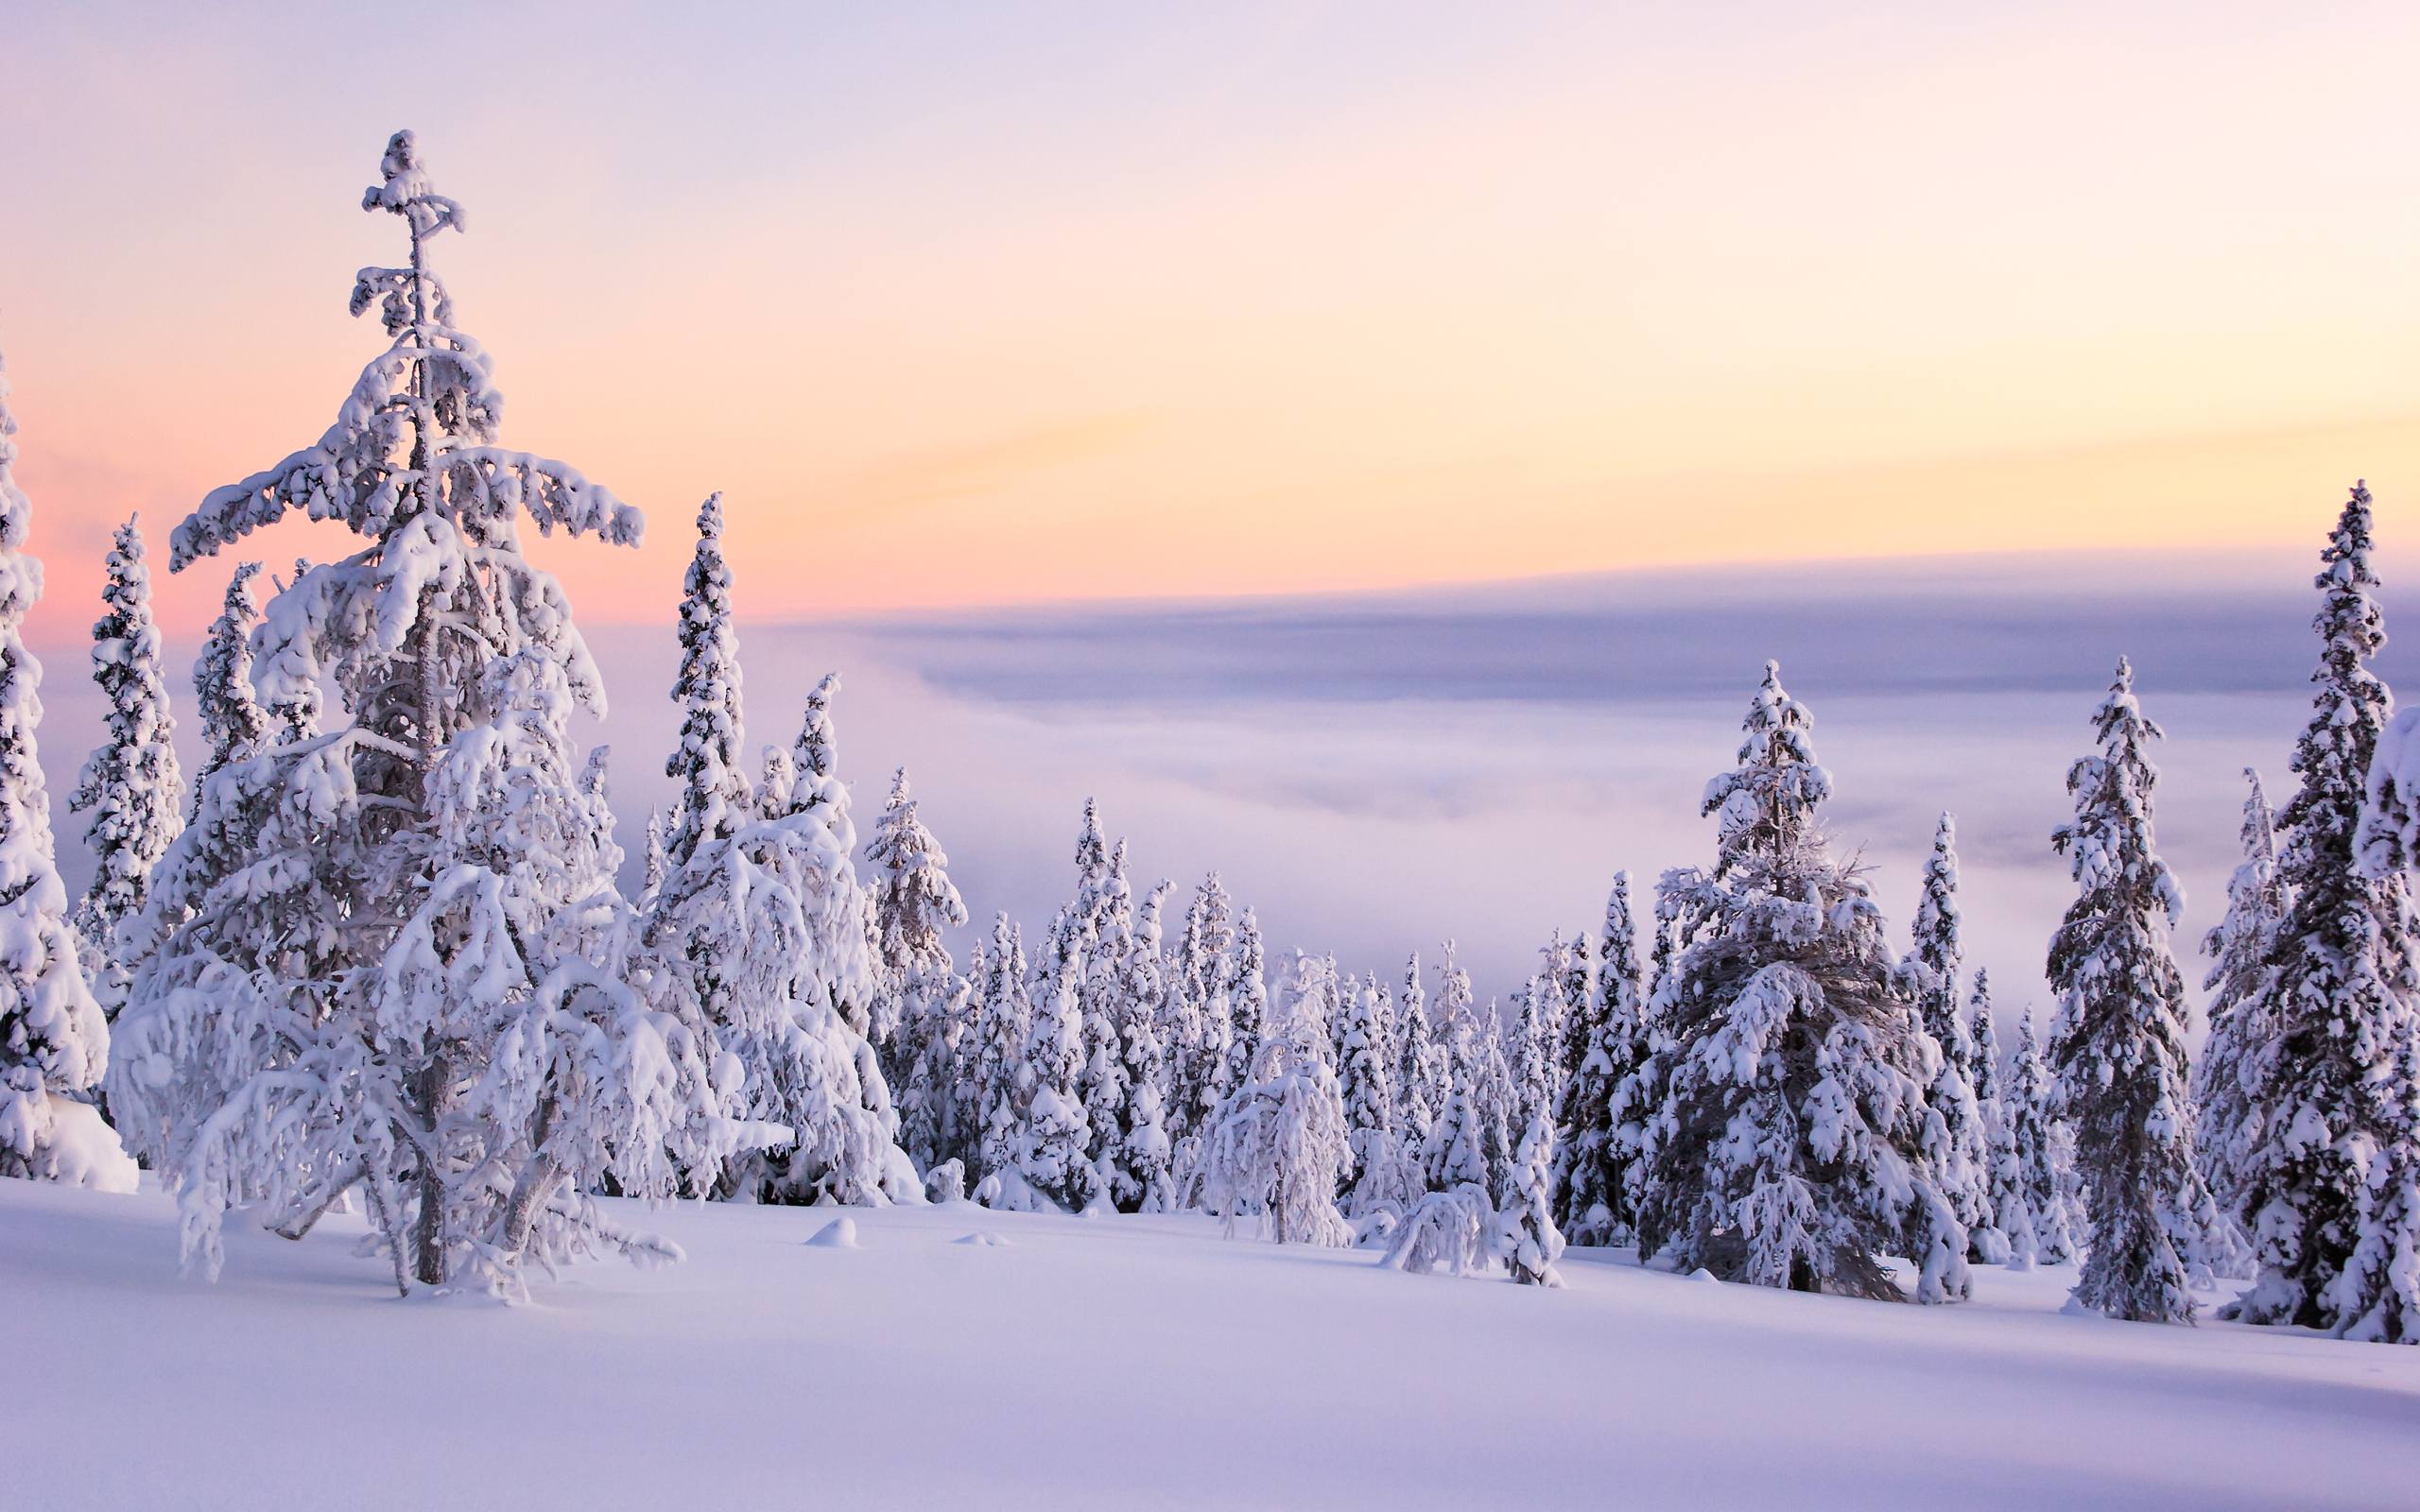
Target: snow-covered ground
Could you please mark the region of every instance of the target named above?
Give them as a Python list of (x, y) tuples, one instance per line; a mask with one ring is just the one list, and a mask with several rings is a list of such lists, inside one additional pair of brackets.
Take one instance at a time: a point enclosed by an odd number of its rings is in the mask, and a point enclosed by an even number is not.
[(216, 1287), (178, 1279), (171, 1204), (0, 1179), (0, 1353), (10, 1374), (0, 1479), (11, 1508), (136, 1507), (2409, 1507), (2420, 1502), (2420, 1351), (2221, 1325), (2157, 1328), (2061, 1314), (2069, 1272), (1979, 1272), (1976, 1303), (1931, 1309), (1778, 1294), (1645, 1271), (1615, 1256), (1572, 1252), (1564, 1292), (1382, 1271), (1372, 1255), (1225, 1240), (1207, 1218), (1045, 1218), (957, 1207), (854, 1212), (857, 1248), (810, 1245), (832, 1211), (688, 1206), (640, 1217), (687, 1247), (688, 1263), (649, 1273), (605, 1262), (572, 1269), (519, 1310), (464, 1298), (396, 1300), (341, 1217), (299, 1245), (230, 1223), (226, 1274)]

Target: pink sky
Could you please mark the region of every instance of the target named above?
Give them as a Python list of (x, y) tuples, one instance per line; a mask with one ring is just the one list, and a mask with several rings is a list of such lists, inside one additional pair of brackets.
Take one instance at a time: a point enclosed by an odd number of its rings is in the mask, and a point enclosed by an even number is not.
[[(45, 10), (10, 20), (0, 101), (9, 155), (0, 315), (51, 593), (33, 628), (44, 643), (82, 634), (109, 524), (140, 507), (156, 539), (202, 493), (315, 438), (380, 335), (343, 312), (354, 267), (397, 255), (396, 227), (354, 208), (387, 132), (409, 125), (471, 225), (439, 250), (467, 327), (498, 357), (510, 443), (562, 456), (650, 512), (642, 551), (544, 547), (589, 620), (668, 619), (697, 499), (726, 490), (744, 613), (759, 618), (1039, 599), (1317, 590), (1694, 561), (2156, 544), (2310, 543), (2355, 475), (2370, 477), (2390, 537), (2420, 518), (2420, 202), (2410, 192), (2420, 12), (2381, 5), (2030, 7), (2022, 19), (1898, 6), (1353, 7), (885, 9), (883, 12), (431, 8), (430, 54), (412, 61), (320, 9)], [(331, 527), (290, 527), (260, 541), (270, 560), (347, 549)], [(221, 573), (166, 586), (172, 627), (205, 619)]]

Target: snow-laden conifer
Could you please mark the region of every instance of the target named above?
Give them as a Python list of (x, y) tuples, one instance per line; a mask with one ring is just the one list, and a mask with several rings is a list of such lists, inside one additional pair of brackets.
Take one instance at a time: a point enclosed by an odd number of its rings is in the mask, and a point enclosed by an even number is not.
[(203, 648), (192, 673), (204, 755), (193, 780), (185, 818), (189, 823), (199, 811), (203, 790), (213, 776), (231, 762), (248, 759), (266, 748), (271, 737), (271, 722), (253, 690), (251, 637), (262, 610), (251, 580), (263, 569), (258, 561), (244, 561), (233, 568), (219, 613), (205, 632)]
[(2056, 1087), (2039, 1048), (2031, 1009), (2020, 1017), (2018, 1043), (2011, 1063), (2006, 1105), (2021, 1213), (2004, 1203), (1999, 1212), (2004, 1228), (2012, 1237), (2013, 1259), (2027, 1257), (2041, 1263), (2065, 1263), (2074, 1259), (2078, 1249), (2071, 1218), (2070, 1177), (2065, 1167), (2071, 1143), (2056, 1115)]
[(753, 801), (744, 763), (740, 665), (731, 600), (732, 576), (723, 553), (724, 500), (718, 491), (706, 498), (697, 516), (698, 540), (685, 576), (679, 615), (680, 670), (670, 696), (681, 713), (678, 743), (665, 768), (678, 785), (665, 844), (668, 869), (685, 865), (702, 842), (728, 837), (750, 815)]
[(2002, 1069), (2002, 1060), (1987, 971), (1976, 971), (1966, 1021), (1974, 1049), (1975, 1091), (1984, 1136), (1984, 1210), (2002, 1247), (1998, 1262), (2017, 1270), (2029, 1269), (2038, 1254), (2039, 1242), (2022, 1194), (2022, 1172), (2016, 1155), (2014, 1124)]
[(1225, 1056), (1229, 1024), (1225, 962), (1234, 943), (1232, 903), (1216, 871), (1210, 872), (1198, 886), (1190, 902), (1172, 964), (1165, 1040), (1170, 1063), (1170, 1095), (1167, 1112), (1168, 1131), (1183, 1165), (1182, 1152), (1195, 1140), (1213, 1105)]
[(1811, 718), (1770, 664), (1746, 720), (1737, 766), (1708, 782), (1703, 810), (1720, 820), (1716, 866), (1668, 872), (1658, 888), (1659, 949), (1669, 953), (1652, 1005), (1658, 1042), (1643, 1075), (1662, 1095), (1646, 1126), (1641, 1157), (1647, 1163), (1637, 1224), (1642, 1251), (1732, 1280), (1888, 1298), (1901, 1296), (1882, 1256), (1908, 1256), (1918, 1265), (1917, 1299), (1937, 1302), (1965, 1296), (1967, 1239), (1941, 1168), (1946, 1133), (1925, 1095), (1941, 1072), (1941, 1057), (1885, 949), (1882, 919), (1858, 872), (1831, 856), (1817, 817), (1831, 784), (1810, 744)]
[[(1400, 1143), (1395, 1125), (1392, 1067), (1388, 1064), (1392, 1037), (1387, 1004), (1374, 978), (1354, 985), (1346, 1003), (1338, 1072), (1353, 1159), (1344, 1182), (1357, 1195), (1352, 1209), (1357, 1213), (1369, 1203), (1384, 1200), (1375, 1189), (1363, 1193), (1364, 1178), (1378, 1168), (1400, 1166)], [(1399, 1201), (1406, 1194), (1387, 1194)]]
[(1449, 1070), (1444, 1050), (1429, 1015), (1421, 960), (1416, 951), (1407, 959), (1402, 990), (1395, 1005), (1395, 1037), (1397, 1044), (1396, 1114), (1407, 1149), (1417, 1158), (1425, 1150), (1443, 1105)]
[(1112, 1167), (1113, 1197), (1129, 1211), (1160, 1212), (1174, 1209), (1174, 1147), (1167, 1130), (1166, 1110), (1169, 1094), (1169, 1062), (1161, 1037), (1169, 988), (1163, 938), (1166, 901), (1173, 884), (1164, 879), (1146, 895), (1136, 913), (1123, 965), (1120, 999), (1126, 1007), (1122, 1034), (1127, 1092), (1118, 1155)]
[(1252, 1079), (1261, 1050), (1268, 1014), (1268, 989), (1264, 945), (1255, 915), (1249, 906), (1236, 919), (1231, 944), (1220, 965), (1218, 1001), (1225, 1009), (1222, 1059), (1215, 1078), (1215, 1091), (1220, 1103)]
[(2093, 717), (2100, 752), (2076, 761), (2067, 776), (2076, 819), (2055, 832), (2054, 845), (2067, 858), (2080, 893), (2051, 941), (2047, 973), (2062, 1003), (2050, 1047), (2062, 1111), (2075, 1125), (2089, 1231), (2074, 1305), (2131, 1320), (2190, 1321), (2189, 1267), (2199, 1247), (2194, 1229), (2201, 1180), (2192, 1159), (2185, 988), (2169, 945), (2169, 931), (2183, 910), (2183, 893), (2153, 848), (2152, 803), (2156, 774), (2147, 748), (2162, 732), (2142, 713), (2122, 658), (2111, 692)]
[(1071, 1211), (1085, 1208), (1098, 1193), (1098, 1174), (1086, 1156), (1091, 1135), (1078, 1082), (1085, 1065), (1081, 992), (1088, 946), (1082, 918), (1071, 904), (1059, 910), (1034, 967), (1030, 991), (1032, 1021), (1024, 1057), (1031, 1078), (1019, 1136), (1018, 1167), (1027, 1185), (1047, 1201)]
[(1134, 925), (1131, 881), (1126, 875), (1127, 850), (1123, 839), (1103, 854), (1096, 814), (1088, 802), (1084, 833), (1079, 843), (1079, 892), (1075, 909), (1082, 919), (1085, 957), (1080, 1000), (1082, 1033), (1082, 1057), (1076, 1089), (1085, 1110), (1088, 1134), (1087, 1158), (1097, 1172), (1097, 1191), (1112, 1195), (1128, 1184), (1122, 1167), (1131, 1087), (1125, 1057), (1125, 1024), (1131, 1008), (1126, 999)]
[(43, 587), (41, 562), (24, 552), (30, 526), (31, 503), (10, 475), (18, 448), (5, 365), (0, 365), (0, 1175), (132, 1192), (135, 1167), (88, 1098), (103, 1078), (110, 1056), (110, 1029), (84, 974), (63, 885), (57, 874), (45, 782), (36, 751), (41, 668), (21, 639), (21, 626)]
[(1543, 1113), (1531, 1118), (1518, 1142), (1511, 1192), (1499, 1216), (1499, 1248), (1515, 1282), (1556, 1288), (1564, 1284), (1554, 1264), (1565, 1246), (1552, 1215), (1553, 1133), (1551, 1124)]
[(2273, 815), (2256, 771), (2244, 769), (2249, 788), (2239, 833), (2244, 858), (2228, 881), (2226, 915), (2204, 937), (2203, 948), (2213, 963), (2204, 984), (2208, 993), (2208, 1033), (2195, 1072), (2194, 1088), (2198, 1108), (2195, 1153), (2214, 1195), (2231, 1214), (2241, 1211), (2242, 1182), (2234, 1163), (2238, 1152), (2255, 1146), (2252, 1100), (2263, 1057), (2272, 1051), (2277, 1033), (2264, 1016), (2272, 1004), (2265, 990), (2275, 935), (2287, 913), (2288, 891), (2277, 870)]
[(1581, 1056), (1565, 1084), (1557, 1122), (1555, 1191), (1558, 1227), (1575, 1242), (1599, 1245), (1628, 1243), (1633, 1235), (1639, 1174), (1636, 1158), (1645, 1111), (1638, 1104), (1638, 1074), (1649, 1051), (1627, 871), (1617, 872), (1607, 906), (1597, 968), (1584, 1012), (1572, 1020), (1585, 1040), (1572, 1046)]
[(1305, 1018), (1284, 1016), (1272, 1024), (1247, 1080), (1222, 1101), (1204, 1136), (1195, 1184), (1200, 1207), (1223, 1219), (1231, 1236), (1239, 1216), (1256, 1217), (1261, 1234), (1277, 1242), (1348, 1246), (1354, 1235), (1335, 1199), (1352, 1158), (1342, 1099), (1325, 1053), (1322, 1028)]
[(2411, 1039), (2420, 999), (2410, 877), (2394, 856), (2356, 853), (2368, 781), (2400, 764), (2374, 762), (2392, 697), (2369, 665), (2386, 642), (2372, 563), (2372, 503), (2366, 487), (2357, 484), (2322, 555), (2314, 713), (2290, 762), (2300, 788), (2279, 815), (2277, 877), (2289, 898), (2274, 932), (2257, 996), (2235, 1009), (2270, 1046), (2248, 1071), (2247, 1109), (2221, 1164), (2234, 1183), (2240, 1215), (2257, 1251), (2258, 1279), (2239, 1303), (2243, 1319), (2411, 1339), (2420, 1324), (2404, 1317), (2390, 1270), (2352, 1261), (2382, 1213), (2410, 1211), (2409, 1190), (2375, 1181), (2385, 1165), (2410, 1166), (2420, 1133)]
[(1927, 1093), (1946, 1127), (1947, 1144), (1940, 1171), (1969, 1236), (1970, 1259), (1996, 1264), (2007, 1258), (2007, 1241), (1992, 1222), (1988, 1205), (1987, 1133), (1976, 1088), (1976, 1049), (1961, 1009), (1960, 995), (1962, 945), (1957, 895), (1959, 879), (1954, 816), (1945, 811), (1938, 819), (1932, 849), (1923, 868), (1919, 903), (1911, 927), (1912, 949), (1905, 964), (1927, 1029), (1943, 1050), (1942, 1068)]
[(183, 781), (172, 740), (174, 725), (151, 602), (150, 576), (137, 520), (131, 518), (116, 531), (105, 563), (104, 615), (94, 625), (93, 673), (108, 703), (104, 739), (85, 762), (69, 804), (71, 811), (90, 814), (86, 835), (95, 871), (73, 916), (89, 981), (105, 1015), (112, 1017), (125, 999), (133, 939), (120, 940), (121, 926), (143, 910), (152, 871), (183, 826)]
[(897, 769), (887, 806), (876, 822), (864, 854), (873, 871), (879, 989), (894, 1000), (885, 1015), (899, 1025), (885, 1075), (893, 1082), (902, 1126), (902, 1143), (921, 1170), (969, 1154), (966, 1137), (975, 1125), (957, 1102), (958, 1062), (970, 1028), (971, 992), (955, 969), (945, 933), (967, 923), (967, 908), (948, 875), (948, 857), (921, 818), (905, 766)]
[(985, 1198), (982, 1183), (995, 1178), (1024, 1190), (1020, 1166), (1025, 1109), (1033, 1083), (1026, 1048), (1031, 1033), (1031, 1009), (1027, 986), (1027, 964), (1021, 939), (1005, 911), (996, 916), (989, 945), (976, 963), (971, 976), (976, 984), (975, 1041), (969, 1057), (964, 1096), (977, 1108), (977, 1158), (971, 1169), (977, 1173), (977, 1200)]
[[(155, 879), (147, 920), (177, 920), (133, 981), (110, 1098), (180, 1191), (189, 1259), (215, 1272), (225, 1211), (248, 1203), (291, 1232), (357, 1188), (400, 1285), (474, 1282), (514, 1296), (524, 1268), (601, 1246), (660, 1259), (670, 1247), (626, 1231), (589, 1197), (603, 1185), (652, 1194), (713, 1169), (745, 1132), (726, 1116), (700, 1023), (650, 1002), (629, 958), (630, 915), (614, 888), (611, 815), (577, 763), (567, 725), (575, 709), (602, 710), (601, 688), (557, 583), (520, 555), (518, 516), (543, 529), (635, 544), (639, 514), (566, 466), (497, 445), (500, 395), (424, 256), (430, 237), (463, 221), (458, 204), (435, 192), (409, 131), (393, 137), (363, 208), (396, 214), (410, 231), (409, 266), (361, 270), (352, 307), (379, 306), (392, 344), (364, 370), (326, 435), (265, 472), (213, 492), (173, 534), (171, 568), (209, 556), (293, 511), (341, 522), (367, 541), (354, 555), (303, 570), (277, 594), (254, 641), (256, 688), (287, 734), (268, 751), (222, 769)], [(323, 689), (334, 688), (350, 722), (317, 734)]]

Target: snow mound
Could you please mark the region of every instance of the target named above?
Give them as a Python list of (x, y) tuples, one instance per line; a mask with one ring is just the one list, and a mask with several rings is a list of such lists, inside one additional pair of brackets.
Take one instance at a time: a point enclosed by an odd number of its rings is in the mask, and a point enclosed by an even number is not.
[(47, 1177), (60, 1183), (111, 1194), (132, 1194), (139, 1187), (139, 1166), (123, 1149), (118, 1135), (103, 1120), (95, 1107), (60, 1096), (48, 1099), (51, 1119), (50, 1144), (43, 1153), (48, 1164)]
[(989, 1247), (1009, 1247), (1011, 1243), (998, 1233), (987, 1229), (966, 1234), (951, 1242), (957, 1245)]
[(1699, 1267), (1689, 1272), (1688, 1279), (1696, 1281), (1712, 1282), (1720, 1283), (1720, 1278), (1704, 1267)]
[(805, 1242), (809, 1246), (856, 1250), (861, 1247), (856, 1227), (852, 1217), (842, 1216), (835, 1219)]

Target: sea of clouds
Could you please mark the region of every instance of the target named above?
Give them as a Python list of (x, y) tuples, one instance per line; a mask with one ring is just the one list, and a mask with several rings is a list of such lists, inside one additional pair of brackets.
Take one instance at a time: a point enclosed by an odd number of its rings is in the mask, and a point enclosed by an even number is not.
[[(1036, 933), (1073, 887), (1072, 854), (1083, 799), (1098, 798), (1109, 833), (1129, 837), (1136, 887), (1172, 877), (1171, 938), (1192, 884), (1214, 866), (1266, 926), (1273, 970), (1298, 947), (1398, 979), (1407, 954), (1454, 938), (1485, 996), (1515, 990), (1551, 930), (1595, 932), (1614, 872), (1628, 868), (1642, 918), (1661, 870), (1708, 859), (1712, 827), (1697, 814), (1704, 781), (1733, 759), (1739, 720), (1769, 656), (1817, 717), (1816, 745), (1835, 782), (1826, 822), (1836, 845), (1862, 855), (1893, 927), (1904, 929), (1938, 812), (1957, 814), (1970, 960), (1990, 967), (2003, 1010), (2047, 1004), (2043, 947), (2073, 891), (2048, 834), (2069, 813), (2063, 782), (2120, 652), (2132, 658), (2144, 708), (2169, 733), (2159, 751), (2158, 841), (2189, 896), (2177, 946), (2197, 984), (2199, 936), (2222, 912), (2247, 765), (2259, 765), (2279, 803), (2291, 790), (2286, 761), (2308, 710), (2313, 560), (2275, 554), (1986, 558), (1626, 574), (1300, 599), (1089, 606), (742, 627), (750, 748), (793, 739), (806, 689), (837, 668), (839, 755), (864, 836), (902, 763), (980, 927), (1003, 908)], [(624, 842), (635, 856), (648, 808), (666, 799), (676, 645), (669, 627), (607, 627), (588, 632), (614, 700), (604, 725)], [(98, 730), (99, 705), (76, 647), (50, 647), (43, 761), (60, 799)], [(58, 818), (70, 885), (90, 872), (77, 818)], [(2391, 681), (2408, 659), (2391, 648), (2380, 666)]]

